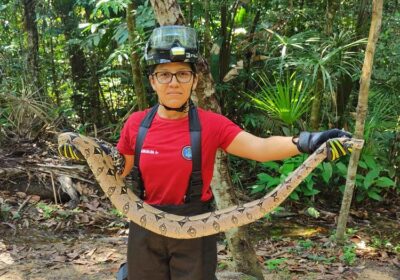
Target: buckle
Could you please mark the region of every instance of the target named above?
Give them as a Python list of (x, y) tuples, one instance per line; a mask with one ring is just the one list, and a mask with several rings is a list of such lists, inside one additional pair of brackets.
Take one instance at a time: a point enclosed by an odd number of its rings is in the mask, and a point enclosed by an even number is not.
[(190, 186), (198, 187), (199, 186), (203, 186), (202, 175), (201, 171), (192, 171), (192, 173), (190, 177)]

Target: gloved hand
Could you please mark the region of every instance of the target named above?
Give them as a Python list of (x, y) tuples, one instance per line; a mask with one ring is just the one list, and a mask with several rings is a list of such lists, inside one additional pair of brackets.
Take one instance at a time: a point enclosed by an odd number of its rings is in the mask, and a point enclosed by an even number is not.
[(327, 147), (328, 151), (327, 156), (328, 161), (335, 160), (341, 156), (351, 153), (352, 151), (351, 147), (347, 145), (343, 144), (339, 141), (336, 140), (330, 141), (327, 140), (334, 138), (346, 137), (351, 138), (351, 134), (347, 132), (337, 129), (332, 129), (326, 131), (309, 133), (311, 132), (301, 132), (296, 144), (299, 151), (305, 153), (311, 154), (322, 144), (327, 141)]
[[(96, 139), (95, 140), (96, 142), (103, 151), (112, 158), (113, 164), (116, 168), (118, 173), (122, 173), (125, 165), (125, 159), (114, 146), (109, 143), (102, 140)], [(68, 143), (65, 143), (65, 144), (58, 146), (58, 151), (59, 155), (68, 159), (80, 161), (86, 161), (84, 157), (75, 146)]]

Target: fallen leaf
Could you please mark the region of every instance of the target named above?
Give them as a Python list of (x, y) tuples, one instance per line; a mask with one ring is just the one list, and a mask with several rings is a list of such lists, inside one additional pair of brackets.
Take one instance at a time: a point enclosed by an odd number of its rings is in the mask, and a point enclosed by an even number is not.
[(97, 249), (98, 248), (95, 248), (86, 253), (87, 258), (88, 257), (91, 257)]
[(21, 199), (23, 199), (27, 197), (27, 194), (23, 192), (16, 192), (16, 196)]
[(59, 255), (55, 257), (51, 260), (53, 261), (58, 262), (66, 262), (67, 259), (66, 256), (61, 256)]

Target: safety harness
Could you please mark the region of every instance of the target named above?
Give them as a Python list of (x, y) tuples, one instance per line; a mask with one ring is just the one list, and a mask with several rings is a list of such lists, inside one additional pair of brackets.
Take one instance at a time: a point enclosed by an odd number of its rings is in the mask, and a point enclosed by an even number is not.
[[(191, 144), (192, 158), (192, 170), (185, 197), (183, 202), (187, 203), (201, 200), (203, 183), (202, 179), (201, 164), (201, 127), (197, 109), (191, 100), (189, 103), (189, 128)], [(142, 121), (140, 125), (135, 145), (135, 154), (133, 170), (133, 185), (132, 189), (143, 201), (146, 196), (145, 189), (139, 166), (142, 147), (147, 133), (157, 112), (158, 104), (151, 108)]]

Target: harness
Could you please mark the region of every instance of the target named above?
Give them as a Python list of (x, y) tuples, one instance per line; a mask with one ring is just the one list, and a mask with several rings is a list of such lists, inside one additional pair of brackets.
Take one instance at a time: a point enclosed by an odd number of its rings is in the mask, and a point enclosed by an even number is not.
[[(203, 183), (202, 179), (201, 164), (201, 127), (197, 109), (191, 100), (189, 106), (189, 128), (191, 144), (192, 158), (192, 170), (187, 189), (184, 199), (185, 203), (193, 202), (201, 200)], [(148, 112), (142, 121), (136, 138), (134, 164), (132, 173), (133, 179), (133, 184), (132, 189), (143, 201), (146, 196), (144, 184), (139, 167), (141, 151), (147, 133), (157, 112), (158, 107), (158, 103)]]

